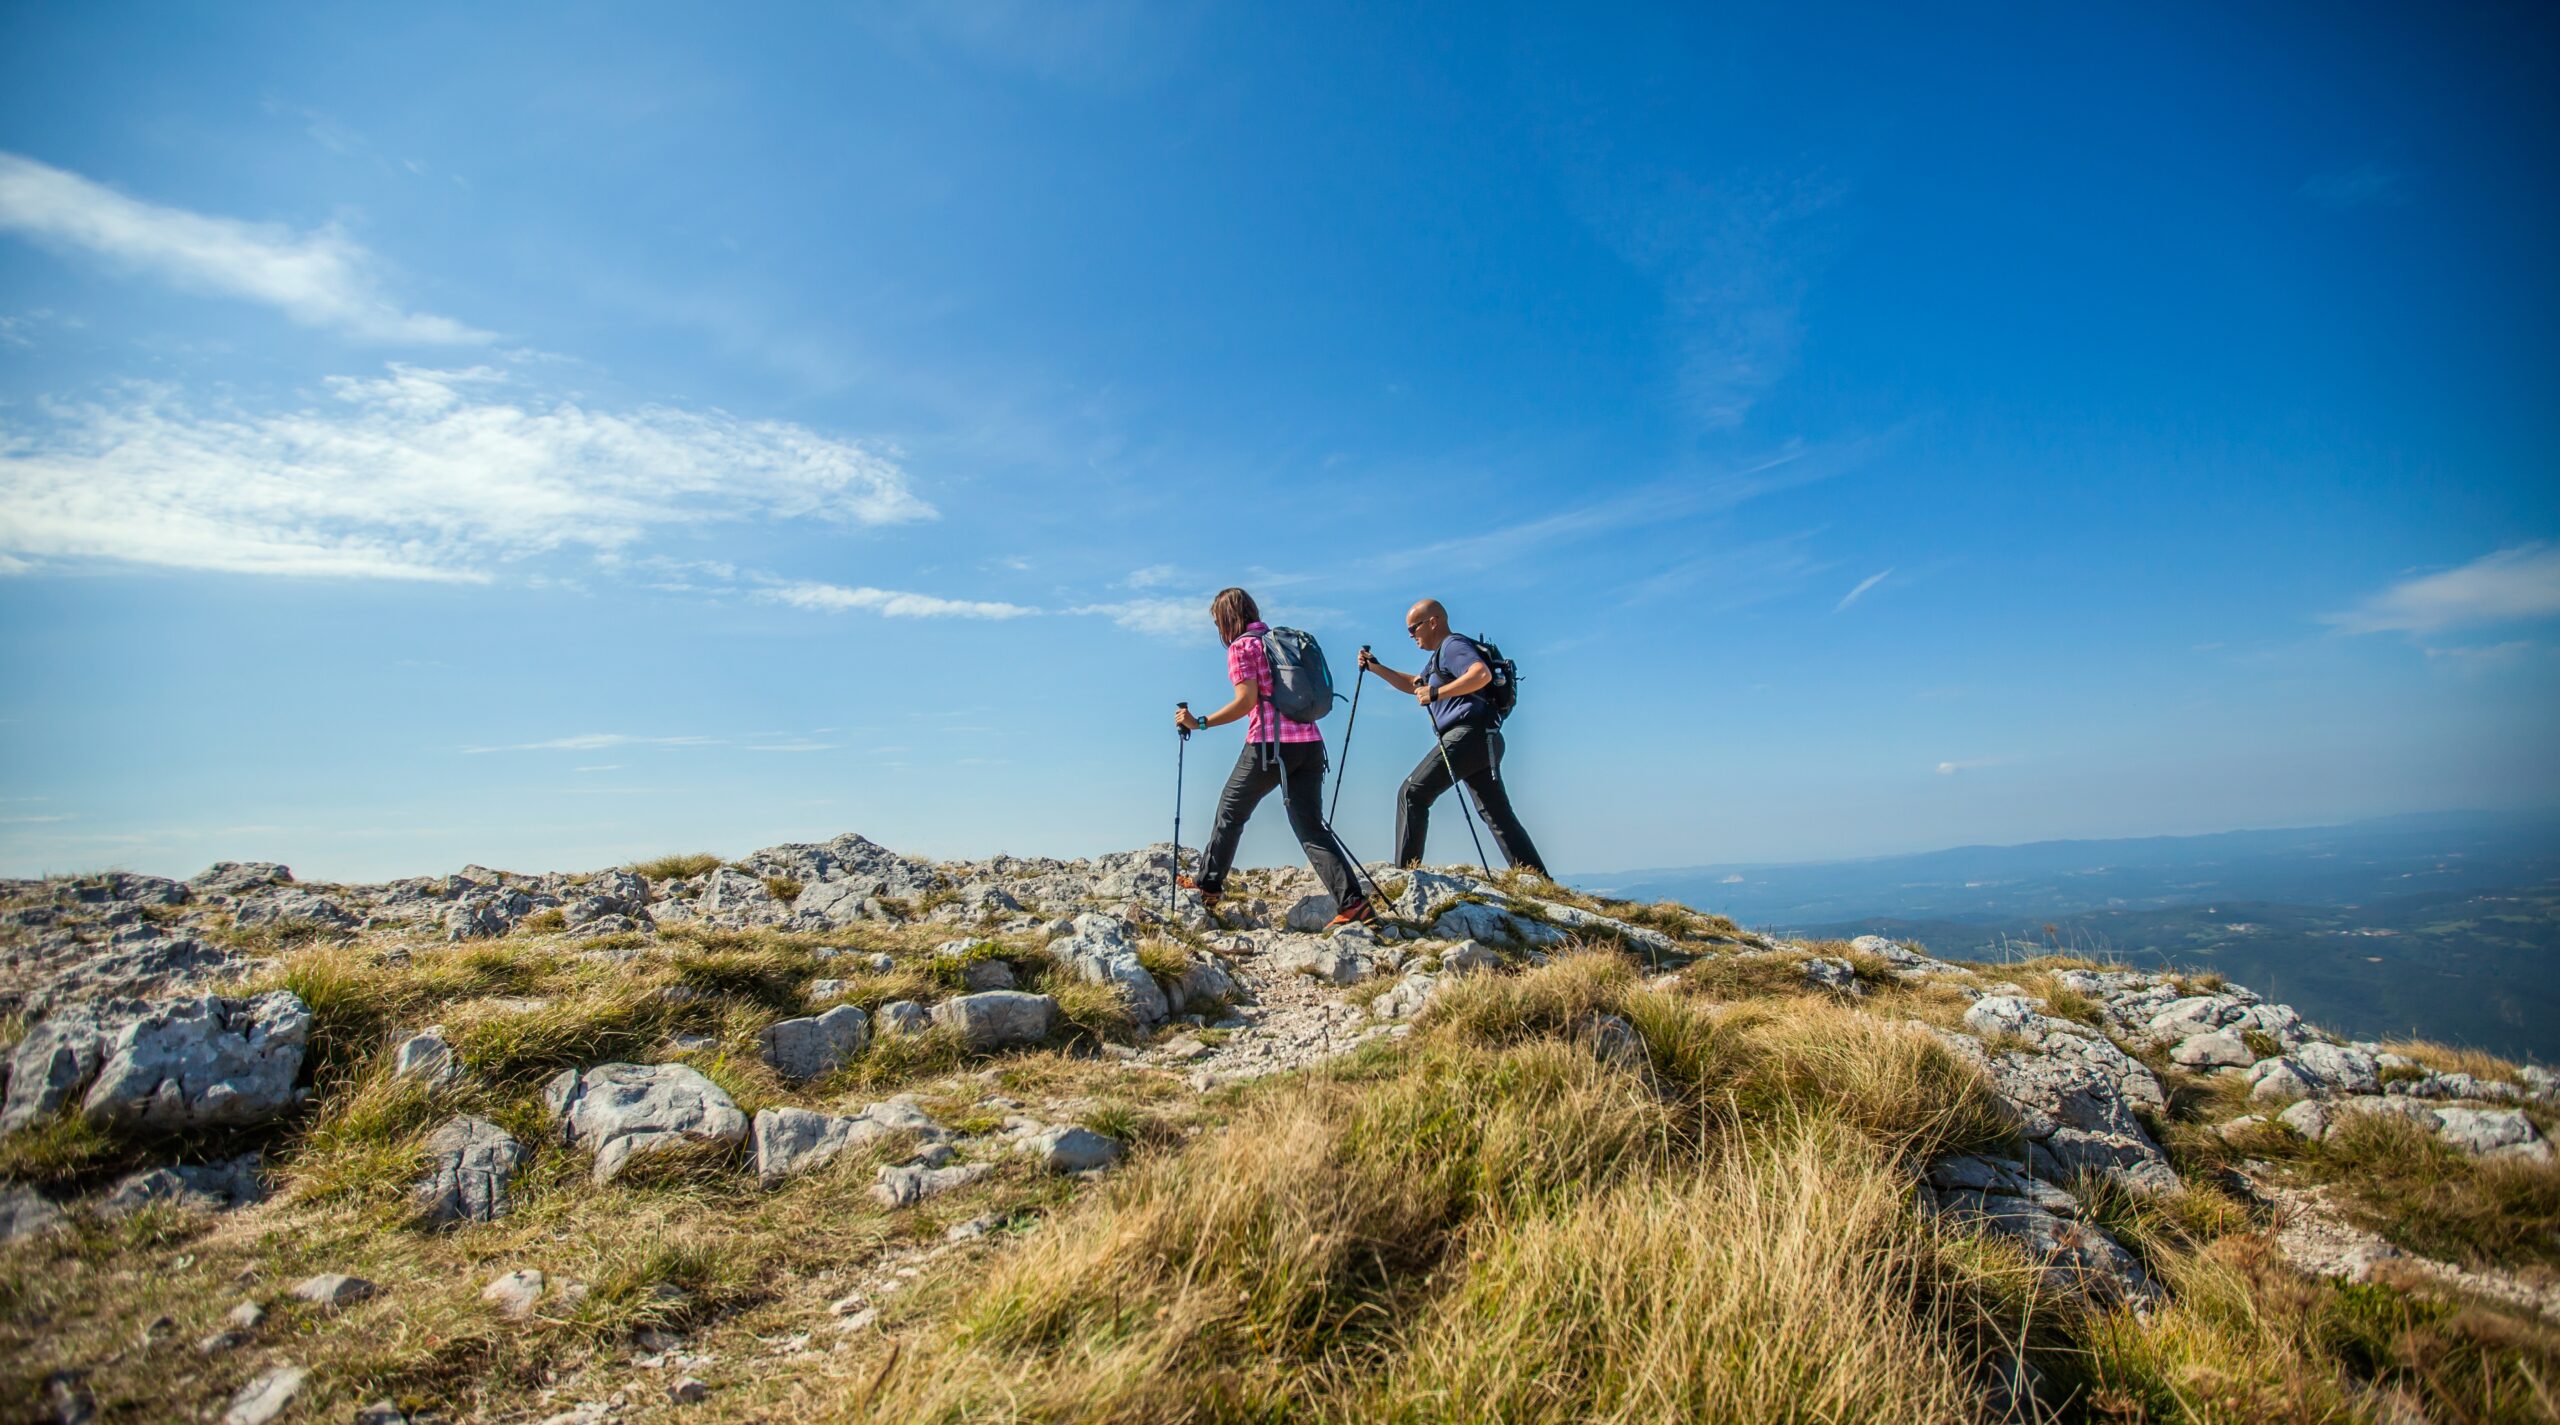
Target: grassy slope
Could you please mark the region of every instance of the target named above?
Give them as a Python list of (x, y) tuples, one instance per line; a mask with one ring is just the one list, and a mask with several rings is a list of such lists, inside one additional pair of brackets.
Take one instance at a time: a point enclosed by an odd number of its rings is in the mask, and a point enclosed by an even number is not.
[[(1915, 1021), (1949, 1023), (1962, 996), (1890, 982), (1849, 1005), (1809, 991), (1791, 960), (1712, 956), (1655, 985), (1625, 956), (1593, 950), (1524, 974), (1454, 982), (1415, 1036), (1308, 1072), (1197, 1097), (1171, 1076), (1128, 1072), (1077, 1047), (1121, 1026), (1099, 1002), (1056, 1050), (971, 1062), (946, 1043), (790, 1088), (756, 1064), (753, 1035), (836, 967), (788, 936), (700, 935), (604, 964), (555, 936), (396, 956), (375, 945), (299, 947), (276, 974), (314, 1005), (317, 1111), (266, 1138), (284, 1200), (228, 1219), (151, 1212), (0, 1250), (0, 1400), (30, 1419), (53, 1372), (82, 1371), (110, 1420), (190, 1415), (280, 1357), (314, 1368), (301, 1412), (316, 1420), (385, 1394), (465, 1418), (530, 1419), (623, 1388), (630, 1418), (751, 1419), (1897, 1420), (2001, 1418), (2021, 1380), (2068, 1419), (2387, 1420), (2402, 1397), (2445, 1419), (2550, 1419), (2560, 1346), (2549, 1326), (2473, 1305), (2305, 1280), (2275, 1260), (2263, 1223), (2213, 1183), (2234, 1152), (2205, 1126), (2238, 1110), (2226, 1093), (2173, 1074), (2179, 1108), (2161, 1130), (2197, 1185), (2164, 1201), (2097, 1196), (2101, 1212), (2175, 1292), (2147, 1317), (2095, 1310), (2051, 1288), (2011, 1246), (1945, 1230), (1910, 1209), (1912, 1168), (1934, 1154), (1997, 1143), (2004, 1128), (1985, 1086)], [(844, 1110), (896, 1088), (917, 1091), (945, 1123), (985, 1126), (987, 1095), (1060, 1106), (1139, 1145), (1132, 1163), (1083, 1191), (1016, 1166), (909, 1212), (884, 1212), (866, 1194), (875, 1154), (762, 1192), (736, 1155), (664, 1161), (596, 1190), (573, 1155), (541, 1145), (505, 1222), (455, 1233), (420, 1230), (402, 1193), (426, 1130), (457, 1109), (487, 1113), (536, 1141), (535, 1085), (557, 1067), (653, 1050), (674, 1029), (717, 1036), (692, 1057), (748, 1109), (784, 1102)], [(2442, 1162), (2411, 1143), (2350, 1140), (2333, 1153), (2292, 1147), (2293, 1171), (2407, 1184), (2370, 1195), (2374, 1219), (2413, 1237), (2467, 1221), (2456, 1248), (2483, 1251), (2498, 1232), (2545, 1232), (2552, 1175)], [(384, 1293), (333, 1318), (286, 1302), (252, 1348), (206, 1358), (189, 1345), (244, 1296), (271, 1301), (302, 1275), (334, 1269), (375, 1279)], [(67, 1127), (0, 1143), (0, 1171), (65, 1187), (153, 1155)], [(475, 1087), (428, 1094), (387, 1078), (392, 1032), (442, 1020), (476, 1071)], [(670, 1377), (630, 1365), (637, 1330), (679, 1329), (714, 1394), (681, 1409), (648, 1392)], [(839, 1337), (825, 1305), (906, 1254), (940, 1251), (867, 1329)], [(478, 1301), (482, 1282), (524, 1266), (589, 1288), (516, 1323)], [(939, 994), (919, 937), (871, 931), (900, 967), (847, 985), (857, 1003)], [(1605, 1058), (1591, 1026), (1606, 1013), (1635, 1026), (1643, 1058)], [(983, 1240), (943, 1249), (944, 1228), (983, 1213), (1006, 1224)], [(1730, 929), (1664, 910), (1642, 918), (1705, 943)]]

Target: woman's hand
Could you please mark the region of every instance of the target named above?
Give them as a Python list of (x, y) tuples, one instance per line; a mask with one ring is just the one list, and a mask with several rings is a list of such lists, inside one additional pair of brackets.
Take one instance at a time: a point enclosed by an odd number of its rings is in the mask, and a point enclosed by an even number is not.
[(1187, 732), (1204, 728), (1207, 724), (1194, 716), (1186, 706), (1178, 706), (1176, 713), (1177, 729)]

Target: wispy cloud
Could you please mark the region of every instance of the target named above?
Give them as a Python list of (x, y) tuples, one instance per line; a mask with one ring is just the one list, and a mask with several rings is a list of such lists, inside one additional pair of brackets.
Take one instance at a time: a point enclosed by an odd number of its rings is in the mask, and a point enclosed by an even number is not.
[(1843, 612), (1859, 601), (1862, 597), (1885, 581), (1895, 571), (1889, 568), (1870, 576), (1851, 589), (1835, 606), (1834, 613)]
[(1148, 589), (1161, 587), (1178, 581), (1180, 572), (1171, 564), (1157, 564), (1132, 571), (1123, 582), (1124, 586), (1133, 589)]
[(625, 764), (596, 764), (572, 768), (573, 773), (580, 774), (595, 774), (623, 770)]
[(2316, 175), (2304, 182), (2297, 191), (2307, 200), (2334, 210), (2345, 210), (2375, 206), (2401, 206), (2411, 199), (2403, 173), (2369, 162), (2347, 169)]
[(796, 739), (787, 741), (758, 743), (745, 746), (741, 750), (752, 752), (783, 753), (809, 753), (836, 750), (842, 745), (805, 739)]
[(819, 582), (797, 581), (757, 590), (756, 598), (824, 612), (867, 611), (890, 617), (1009, 619), (1039, 614), (1040, 609), (1008, 602), (960, 599), (867, 587), (849, 587)]
[(2496, 551), (2456, 568), (2405, 579), (2371, 596), (2355, 609), (2324, 616), (2324, 621), (2351, 633), (2398, 632), (2431, 633), (2452, 628), (2560, 616), (2560, 546), (2538, 541)]
[(2466, 673), (2479, 673), (2513, 664), (2532, 652), (2536, 646), (2532, 640), (2512, 640), (2488, 645), (2427, 647), (2424, 651), (2427, 659)]
[(1214, 640), (1214, 628), (1208, 617), (1206, 597), (1191, 599), (1164, 597), (1150, 597), (1116, 602), (1081, 605), (1068, 610), (1071, 614), (1108, 617), (1116, 626), (1148, 636), (1190, 642)]
[(50, 425), (37, 431), (0, 430), (0, 553), (41, 560), (94, 559), (240, 573), (479, 581), (490, 563), (570, 546), (614, 552), (662, 528), (747, 518), (877, 524), (936, 518), (889, 450), (825, 436), (800, 425), (652, 405), (615, 412), (525, 393), (492, 368), (441, 371), (396, 365), (382, 379), (332, 378), (330, 405), (280, 413), (198, 408), (157, 387), (127, 387), (122, 402), (49, 407)]
[(439, 315), (406, 310), (386, 293), (375, 256), (334, 226), (301, 232), (144, 202), (77, 175), (19, 155), (0, 153), (0, 226), (58, 249), (86, 252), (182, 288), (263, 303), (303, 325), (333, 329), (361, 339), (396, 343), (469, 344), (489, 342), (491, 334)]
[(1996, 758), (1976, 758), (1961, 760), (1946, 760), (1936, 764), (1935, 771), (1938, 775), (1951, 776), (1964, 772), (2000, 765), (2004, 759)]

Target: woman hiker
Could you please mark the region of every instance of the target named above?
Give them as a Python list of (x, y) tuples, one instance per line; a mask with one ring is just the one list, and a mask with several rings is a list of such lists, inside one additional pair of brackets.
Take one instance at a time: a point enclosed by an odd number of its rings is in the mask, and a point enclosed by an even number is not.
[(1270, 702), (1272, 675), (1262, 636), (1267, 630), (1253, 598), (1244, 589), (1229, 587), (1215, 595), (1209, 611), (1226, 646), (1227, 674), (1235, 696), (1203, 719), (1179, 708), (1175, 720), (1184, 731), (1248, 720), (1245, 746), (1223, 791), (1196, 876), (1177, 877), (1179, 885), (1196, 891), (1213, 908), (1220, 898), (1246, 819), (1274, 786), (1280, 788), (1289, 819), (1311, 865), (1339, 908), (1333, 927), (1376, 918), (1354, 879), (1349, 857), (1322, 819), (1321, 796), (1328, 761), (1320, 729), (1285, 717)]

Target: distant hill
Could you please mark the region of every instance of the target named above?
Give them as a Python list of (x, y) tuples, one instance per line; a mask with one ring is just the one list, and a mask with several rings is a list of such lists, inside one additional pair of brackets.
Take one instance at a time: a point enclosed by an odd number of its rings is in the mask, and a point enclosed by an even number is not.
[(2560, 1052), (2560, 814), (2451, 813), (2389, 818), (2331, 827), (2242, 831), (2212, 835), (1979, 846), (1859, 861), (1694, 867), (1575, 876), (1574, 883), (1632, 899), (1671, 898), (1767, 929), (1812, 936), (1895, 935), (1947, 955), (1996, 961), (2058, 948), (2145, 965), (2218, 971), (2294, 1003), (2315, 1020), (2358, 1035), (2414, 1034), (2547, 1060)]

